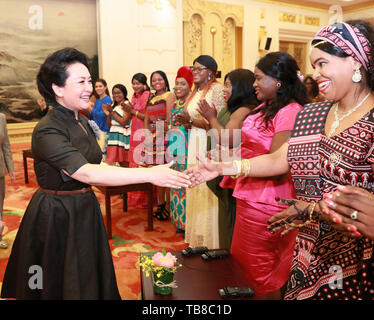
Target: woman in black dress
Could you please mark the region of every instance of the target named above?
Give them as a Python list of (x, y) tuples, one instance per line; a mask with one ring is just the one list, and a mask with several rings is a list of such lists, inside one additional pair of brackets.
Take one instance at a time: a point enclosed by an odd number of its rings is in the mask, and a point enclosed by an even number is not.
[(170, 169), (170, 165), (133, 169), (99, 165), (102, 157), (94, 132), (86, 118), (78, 112), (89, 108), (89, 98), (92, 91), (92, 85), (86, 55), (72, 48), (66, 48), (51, 54), (41, 66), (37, 78), (38, 90), (44, 98), (57, 102), (57, 106), (50, 111), (35, 127), (32, 137), (32, 148), (35, 171), (40, 188), (35, 193), (28, 206), (23, 218), (13, 246), (3, 281), (1, 296), (5, 298), (30, 299), (120, 299), (116, 281), (112, 258), (98, 201), (89, 185), (103, 185), (112, 186), (148, 182), (167, 187), (187, 187), (189, 183), (188, 177), (184, 174)]

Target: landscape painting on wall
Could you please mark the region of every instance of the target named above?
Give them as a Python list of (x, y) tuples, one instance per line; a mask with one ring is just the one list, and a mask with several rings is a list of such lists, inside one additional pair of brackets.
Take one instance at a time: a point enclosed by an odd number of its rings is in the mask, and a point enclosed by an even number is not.
[(8, 124), (29, 121), (36, 121), (41, 117), (40, 108), (37, 102), (41, 97), (36, 86), (36, 76), (41, 64), (50, 53), (65, 47), (74, 47), (87, 54), (90, 60), (90, 69), (93, 79), (97, 78), (98, 70), (98, 59), (96, 9), (96, 0), (0, 0), (0, 112), (6, 114)]

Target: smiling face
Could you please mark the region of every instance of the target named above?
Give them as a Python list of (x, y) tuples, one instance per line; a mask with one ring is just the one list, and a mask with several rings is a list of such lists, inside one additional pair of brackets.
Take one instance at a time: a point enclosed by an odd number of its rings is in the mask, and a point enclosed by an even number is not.
[(132, 82), (132, 87), (135, 93), (142, 93), (144, 90), (144, 84), (143, 84), (137, 80), (135, 79), (133, 79)]
[(278, 80), (263, 73), (260, 69), (256, 67), (254, 73), (255, 77), (255, 81), (253, 85), (256, 94), (259, 101), (265, 101), (272, 100), (276, 98), (276, 93), (278, 89), (277, 85), (278, 81)]
[(182, 77), (176, 79), (175, 84), (174, 90), (176, 95), (177, 99), (185, 99), (191, 91), (191, 90), (186, 80)]
[(95, 91), (100, 98), (104, 97), (106, 95), (106, 91), (107, 87), (102, 83), (99, 81), (98, 80), (95, 84)]
[(56, 101), (60, 104), (71, 110), (76, 112), (87, 109), (90, 105), (89, 97), (92, 92), (92, 82), (90, 73), (86, 66), (82, 64), (77, 62), (67, 67), (66, 71), (68, 76), (65, 83), (63, 87), (56, 86), (54, 83), (52, 86), (54, 91), (56, 95)]
[(312, 48), (310, 56), (310, 60), (314, 70), (313, 78), (318, 84), (320, 92), (323, 93), (328, 100), (340, 101), (353, 87), (352, 76), (355, 68), (357, 68), (357, 64), (351, 57), (341, 58), (327, 53), (317, 48)]
[(151, 85), (154, 90), (159, 93), (166, 91), (166, 85), (165, 81), (161, 75), (157, 73), (154, 73), (151, 80)]
[(197, 62), (195, 62), (192, 69), (193, 76), (194, 82), (198, 86), (207, 82), (208, 82), (209, 75), (213, 74), (211, 73), (213, 72), (203, 65)]
[(113, 100), (119, 104), (123, 101), (124, 101), (124, 95), (122, 91), (118, 88), (114, 88), (112, 91)]

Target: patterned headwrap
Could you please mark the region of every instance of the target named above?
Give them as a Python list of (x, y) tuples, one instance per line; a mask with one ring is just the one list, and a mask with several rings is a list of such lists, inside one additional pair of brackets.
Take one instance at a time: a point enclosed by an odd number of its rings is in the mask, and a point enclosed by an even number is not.
[(351, 56), (356, 60), (362, 64), (364, 68), (368, 71), (372, 69), (373, 65), (373, 58), (371, 54), (371, 44), (369, 41), (361, 32), (357, 27), (344, 23), (338, 22), (324, 27), (319, 30), (312, 41), (312, 45), (316, 45), (322, 42), (328, 42), (344, 51), (347, 55)]
[(193, 75), (190, 67), (186, 66), (182, 66), (178, 71), (177, 74), (176, 79), (179, 78), (184, 78), (187, 82), (190, 88), (192, 88), (194, 79), (193, 80)]

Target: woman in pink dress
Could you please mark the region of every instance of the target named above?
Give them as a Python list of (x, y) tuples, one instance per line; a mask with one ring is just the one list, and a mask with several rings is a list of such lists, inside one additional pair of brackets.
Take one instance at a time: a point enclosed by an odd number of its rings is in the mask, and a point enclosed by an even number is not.
[[(144, 121), (147, 103), (151, 94), (150, 89), (147, 83), (147, 77), (142, 73), (136, 73), (132, 79), (132, 87), (134, 91), (131, 102), (123, 105), (124, 111), (130, 112), (132, 116), (131, 123), (130, 148), (129, 151), (129, 168), (135, 168), (139, 167), (139, 159), (136, 158), (140, 155), (136, 152), (142, 148), (138, 145), (145, 139), (140, 139), (143, 135), (136, 135), (138, 129), (144, 129)], [(139, 208), (143, 208), (147, 207), (147, 203), (143, 200), (147, 198), (146, 192), (140, 191), (128, 193), (128, 206), (135, 206)]]
[[(282, 238), (277, 234), (271, 234), (267, 229), (267, 221), (274, 215), (284, 210), (285, 206), (280, 205), (275, 199), (276, 195), (286, 199), (294, 198), (295, 193), (290, 176), (268, 178), (268, 179), (242, 177), (237, 179), (233, 195), (237, 201), (235, 225), (231, 248), (231, 252), (235, 259), (241, 264), (250, 284), (261, 299), (281, 299), (280, 290), (287, 281), (291, 267), (292, 255), (295, 243), (296, 233), (291, 233)], [(255, 81), (254, 86), (257, 99), (264, 102), (254, 109), (244, 121), (242, 128), (241, 158), (251, 158), (263, 154), (274, 152), (289, 138), (297, 114), (307, 101), (306, 89), (297, 76), (298, 67), (296, 62), (289, 54), (282, 52), (268, 53), (255, 66)]]

